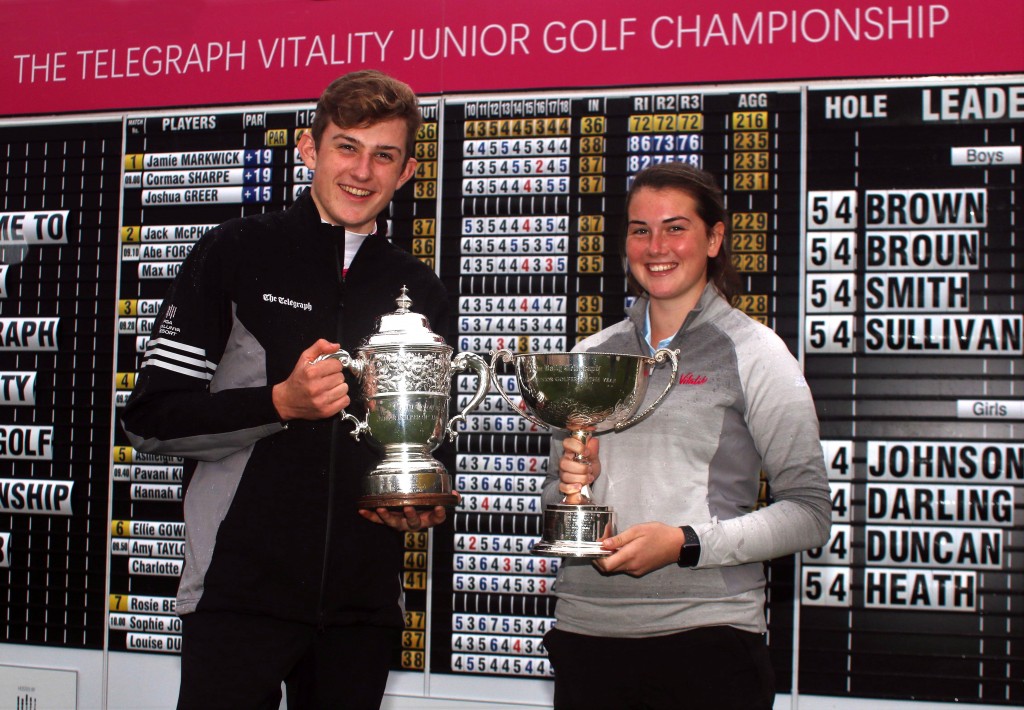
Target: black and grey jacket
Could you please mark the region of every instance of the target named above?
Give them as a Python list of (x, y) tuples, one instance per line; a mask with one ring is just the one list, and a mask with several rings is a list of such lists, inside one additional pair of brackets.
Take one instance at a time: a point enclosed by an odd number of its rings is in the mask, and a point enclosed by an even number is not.
[[(137, 450), (185, 457), (186, 555), (177, 601), (179, 615), (198, 610), (232, 610), (320, 624), (364, 623), (402, 626), (400, 580), (403, 536), (390, 528), (364, 520), (355, 512), (361, 477), (380, 458), (364, 437), (356, 442), (340, 419), (281, 423), (272, 402), (271, 387), (287, 378), (302, 352), (320, 338), (339, 343), (353, 356), (383, 314), (394, 311), (401, 286), (406, 286), (415, 311), (427, 316), (435, 333), (447, 333), (447, 297), (440, 281), (429, 267), (388, 241), (382, 225), (364, 242), (343, 278), (344, 229), (323, 224), (308, 191), (286, 211), (233, 220), (213, 229), (196, 244), (171, 287), (153, 329), (135, 389), (124, 411), (123, 425)], [(356, 380), (350, 377), (351, 414), (364, 417)]]

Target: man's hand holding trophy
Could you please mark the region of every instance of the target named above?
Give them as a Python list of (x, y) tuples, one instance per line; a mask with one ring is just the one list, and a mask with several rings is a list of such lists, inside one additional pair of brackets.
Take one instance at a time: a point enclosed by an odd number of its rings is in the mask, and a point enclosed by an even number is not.
[[(456, 424), (481, 402), (492, 380), (499, 394), (519, 415), (545, 428), (566, 431), (582, 444), (581, 452), (595, 433), (624, 429), (645, 420), (664, 399), (677, 380), (678, 351), (661, 348), (651, 356), (587, 352), (518, 354), (506, 349), (493, 350), (489, 367), (477, 354), (461, 353), (452, 359), (452, 348), (427, 328), (424, 318), (410, 310), (411, 301), (403, 289), (396, 312), (383, 316), (376, 333), (370, 336), (355, 358), (343, 350), (319, 357), (339, 359), (360, 383), (368, 407), (365, 421), (343, 411), (342, 418), (356, 425), (351, 435), (358, 438), (365, 433), (384, 456), (381, 462), (365, 475), (360, 508), (455, 506), (459, 500), (444, 466), (429, 454), (445, 439), (457, 436)], [(568, 494), (561, 503), (545, 507), (542, 538), (533, 548), (533, 553), (567, 557), (593, 558), (612, 554), (600, 546), (602, 540), (615, 534), (615, 510), (591, 501), (588, 485), (578, 493)], [(464, 369), (476, 370), (479, 385), (466, 407), (457, 415), (448, 420), (450, 376)], [(639, 413), (656, 363), (671, 362), (670, 382), (653, 402)], [(522, 399), (522, 407), (510, 397), (497, 375), (500, 364), (511, 365)], [(583, 454), (574, 454), (574, 461), (588, 463)]]

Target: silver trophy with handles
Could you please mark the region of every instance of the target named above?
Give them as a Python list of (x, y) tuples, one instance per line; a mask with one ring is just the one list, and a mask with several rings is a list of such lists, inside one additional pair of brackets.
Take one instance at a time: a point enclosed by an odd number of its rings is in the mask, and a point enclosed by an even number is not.
[[(678, 350), (660, 349), (651, 357), (645, 356), (586, 352), (578, 353), (518, 354), (506, 349), (491, 352), (490, 370), (498, 392), (518, 412), (533, 423), (549, 428), (565, 430), (585, 445), (594, 433), (612, 430), (619, 431), (642, 421), (661, 403), (676, 382), (678, 370)], [(582, 558), (606, 556), (612, 553), (601, 548), (601, 540), (615, 534), (615, 516), (612, 507), (593, 503), (588, 485), (578, 494), (566, 496), (560, 504), (545, 507), (542, 540), (534, 546), (533, 552), (539, 554)], [(672, 369), (668, 384), (655, 401), (641, 412), (636, 413), (645, 398), (650, 377), (656, 364), (670, 360)], [(497, 374), (497, 362), (511, 363), (522, 398), (522, 409), (502, 387)], [(574, 460), (586, 462), (586, 457), (576, 454)]]
[[(486, 396), (490, 382), (488, 364), (477, 354), (463, 352), (452, 358), (453, 349), (441, 337), (430, 330), (425, 316), (409, 310), (412, 303), (404, 286), (396, 300), (397, 310), (381, 317), (377, 332), (369, 336), (354, 358), (344, 350), (320, 356), (314, 362), (330, 358), (339, 360), (359, 381), (367, 410), (364, 421), (344, 411), (341, 418), (356, 425), (351, 434), (358, 441), (363, 433), (383, 454), (383, 459), (364, 476), (359, 508), (414, 506), (418, 507), (453, 506), (458, 501), (447, 470), (430, 454), (447, 438), (454, 439), (457, 435), (456, 424)], [(448, 413), (452, 375), (467, 369), (475, 370), (478, 380), (476, 392), (463, 410), (449, 420)]]

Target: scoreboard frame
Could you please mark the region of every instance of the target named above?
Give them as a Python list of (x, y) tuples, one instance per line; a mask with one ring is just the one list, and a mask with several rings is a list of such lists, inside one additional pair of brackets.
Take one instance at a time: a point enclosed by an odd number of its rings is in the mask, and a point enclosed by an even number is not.
[[(722, 177), (735, 221), (750, 314), (777, 329), (803, 363), (817, 400), (834, 503), (834, 533), (826, 546), (771, 565), (769, 632), (780, 673), (780, 693), (801, 709), (831, 707), (847, 692), (868, 708), (912, 694), (922, 706), (1000, 707), (1024, 703), (1009, 681), (1021, 664), (1011, 634), (1024, 620), (1012, 590), (1020, 585), (1024, 482), (1018, 477), (1024, 394), (1014, 382), (1024, 368), (1019, 342), (1024, 252), (1021, 129), (1006, 126), (985, 90), (1024, 86), (1024, 74), (916, 79), (778, 82), (585, 90), (555, 96), (537, 92), (424, 96), (430, 127), (418, 148), (438, 162), (411, 181), (392, 205), (392, 236), (434, 266), (453, 295), (453, 336), (460, 351), (568, 349), (579, 338), (621, 317), (626, 301), (614, 222), (631, 171), (629, 140), (647, 145), (646, 159), (698, 159)], [(103, 693), (147, 666), (173, 675), (175, 618), (167, 615), (181, 532), (165, 501), (181, 501), (180, 462), (131, 452), (118, 432), (117, 413), (133, 382), (133, 367), (175, 266), (203, 230), (230, 213), (260, 211), (289, 202), (309, 176), (295, 173), (287, 147), (310, 109), (306, 102), (53, 118), (0, 119), (0, 136), (118, 123), (122, 132), (118, 223), (96, 227), (113, 261), (96, 280), (110, 307), (74, 322), (110, 334), (100, 371), (113, 379), (101, 427), (81, 423), (56, 404), (62, 385), (35, 385), (0, 408), (6, 457), (21, 461), (5, 484), (42, 486), (43, 519), (80, 518), (86, 487), (108, 512), (102, 533), (104, 594), (102, 631), (85, 642), (10, 637), (0, 644), (0, 661), (47, 658), (52, 645), (104, 654), (111, 668)], [(405, 587), (413, 616), (388, 691), (396, 695), (500, 701), (512, 695), (541, 706), (551, 697), (536, 631), (549, 623), (552, 564), (526, 569), (539, 510), (537, 478), (548, 465), (545, 432), (497, 403), (469, 415), (452, 456), (453, 475), (469, 487), (450, 524), (408, 544)], [(85, 224), (74, 205), (46, 206), (3, 207), (5, 243), (23, 242), (23, 262), (5, 261), (0, 276), (0, 375), (28, 371), (27, 353), (41, 353), (62, 368), (64, 329), (51, 314), (57, 295), (19, 295), (20, 264), (40, 260), (41, 274), (52, 265), (46, 252), (74, 249)], [(168, 117), (237, 116), (240, 134), (266, 133), (266, 147), (254, 152), (264, 171), (248, 178), (230, 162), (189, 172), (180, 158), (205, 151), (180, 148), (139, 151), (129, 144)], [(911, 652), (893, 649), (892, 628), (921, 645), (950, 614), (963, 643), (945, 639), (935, 650), (949, 678), (906, 679)], [(94, 431), (109, 432), (110, 464), (63, 480), (57, 464), (74, 433)], [(0, 545), (8, 571), (30, 547), (19, 533), (27, 518), (6, 491)], [(930, 155), (913, 136), (939, 134), (946, 142), (921, 176), (885, 154)], [(1004, 636), (970, 627), (986, 599), (1003, 603)], [(687, 111), (637, 113), (644, 97), (687, 97)], [(952, 671), (956, 656), (1000, 669), (973, 682)], [(566, 140), (535, 163), (516, 154), (551, 136)], [(10, 414), (38, 404), (53, 420), (29, 425)], [(518, 114), (513, 101), (553, 104), (550, 117)], [(173, 204), (199, 205), (205, 214), (176, 223)], [(1007, 653), (972, 653), (972, 641), (1000, 645)], [(132, 175), (154, 166), (168, 172), (164, 180)], [(936, 393), (924, 376), (955, 381)], [(905, 672), (886, 680), (884, 658)], [(941, 209), (955, 202), (965, 209), (946, 220)], [(149, 217), (134, 219), (130, 193)], [(509, 150), (511, 157), (474, 154)]]

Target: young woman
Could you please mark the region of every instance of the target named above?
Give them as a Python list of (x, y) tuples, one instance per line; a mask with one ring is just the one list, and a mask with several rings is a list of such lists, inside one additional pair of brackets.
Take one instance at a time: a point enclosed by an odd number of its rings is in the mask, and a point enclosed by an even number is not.
[[(612, 554), (595, 560), (566, 559), (555, 585), (557, 626), (544, 638), (555, 672), (555, 708), (660, 708), (771, 709), (774, 698), (774, 678), (766, 647), (764, 561), (825, 544), (830, 530), (831, 503), (813, 400), (797, 362), (777, 334), (730, 305), (739, 285), (728, 247), (728, 221), (721, 192), (710, 174), (681, 162), (652, 166), (636, 175), (627, 198), (628, 222), (624, 242), (630, 284), (639, 297), (624, 321), (582, 341), (576, 350), (650, 355), (660, 346), (679, 350), (679, 382), (652, 415), (632, 428), (594, 436), (584, 452), (576, 440), (567, 438), (544, 486), (544, 503), (554, 503), (590, 484), (594, 501), (615, 509), (619, 532), (602, 543)], [(651, 378), (648, 399), (665, 389), (670, 368), (661, 365)], [(773, 503), (757, 509), (762, 471), (768, 482)], [(573, 453), (586, 453), (590, 464), (573, 461)]]

